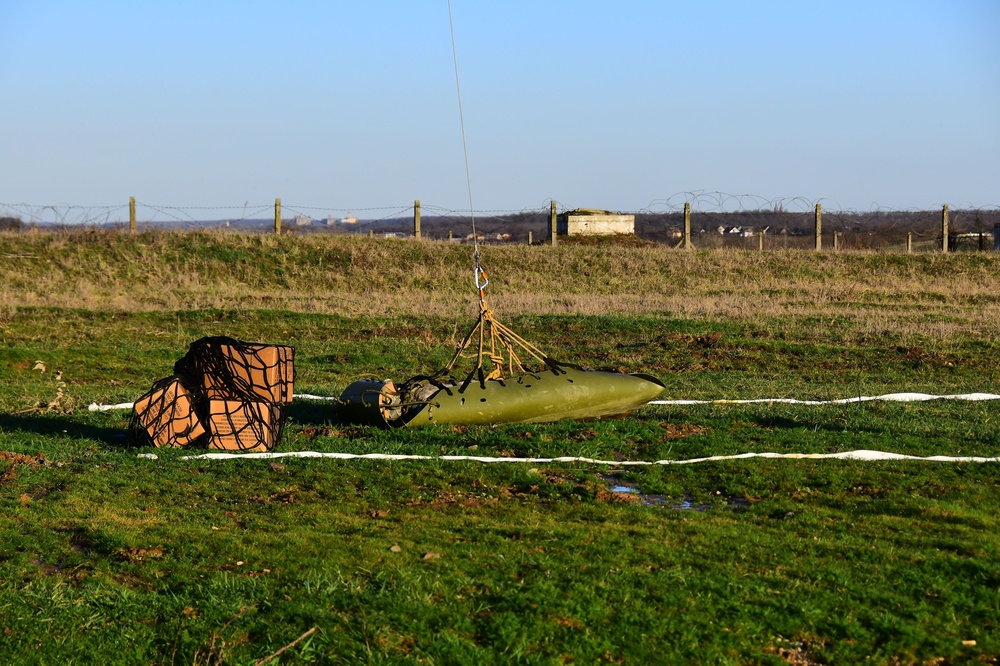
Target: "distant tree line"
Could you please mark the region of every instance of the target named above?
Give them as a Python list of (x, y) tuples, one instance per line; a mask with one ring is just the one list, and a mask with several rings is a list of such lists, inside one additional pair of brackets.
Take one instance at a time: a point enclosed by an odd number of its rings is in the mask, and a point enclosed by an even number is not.
[(20, 231), (25, 229), (26, 227), (25, 223), (19, 218), (7, 216), (9, 217), (0, 217), (0, 231)]
[[(761, 245), (770, 248), (811, 248), (814, 242), (815, 211), (753, 210), (730, 212), (693, 211), (691, 215), (692, 240), (695, 246), (703, 249), (724, 247), (753, 249)], [(836, 245), (846, 249), (891, 249), (912, 242), (914, 246), (941, 244), (942, 210), (925, 211), (822, 211), (823, 247), (832, 249), (836, 233)], [(550, 220), (547, 209), (498, 215), (477, 215), (474, 226), (481, 243), (542, 242), (549, 238)], [(949, 247), (958, 250), (993, 249), (993, 229), (1000, 224), (1000, 209), (956, 209), (949, 212)], [(413, 218), (409, 215), (377, 220), (359, 220), (353, 224), (285, 226), (284, 233), (301, 234), (321, 233), (408, 236), (413, 233)], [(638, 239), (676, 245), (682, 240), (684, 220), (683, 211), (635, 213), (635, 234)], [(421, 236), (430, 239), (470, 243), (473, 231), (472, 217), (459, 215), (423, 215), (421, 221)], [(24, 231), (40, 226), (15, 217), (0, 217), (0, 231)], [(267, 233), (271, 223), (265, 220), (249, 220), (231, 229)], [(42, 229), (59, 226), (43, 224)]]
[[(790, 247), (809, 247), (813, 241), (815, 217), (814, 211), (800, 212), (757, 210), (733, 212), (711, 212), (691, 211), (692, 234), (698, 247), (755, 247), (761, 232), (771, 244)], [(894, 211), (844, 212), (823, 210), (822, 215), (822, 232), (832, 247), (831, 235), (837, 233), (841, 247), (878, 249), (905, 243), (909, 233), (917, 244), (941, 238), (941, 211)], [(476, 216), (476, 228), (481, 240), (488, 242), (526, 242), (530, 232), (535, 243), (548, 238), (550, 224), (548, 211), (533, 211), (499, 216)], [(964, 245), (978, 246), (980, 233), (992, 249), (992, 231), (1000, 222), (1000, 210), (951, 210), (949, 216), (950, 247)], [(683, 234), (683, 212), (635, 213), (635, 235), (649, 241), (676, 244)], [(464, 240), (472, 233), (472, 219), (467, 216), (422, 216), (421, 235), (426, 238), (443, 239)], [(356, 233), (410, 235), (414, 223), (410, 216), (359, 224)]]

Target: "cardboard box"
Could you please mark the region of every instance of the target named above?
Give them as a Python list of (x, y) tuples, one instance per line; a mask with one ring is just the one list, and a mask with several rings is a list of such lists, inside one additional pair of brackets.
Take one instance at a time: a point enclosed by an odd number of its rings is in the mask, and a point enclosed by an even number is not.
[(154, 389), (137, 400), (133, 407), (137, 419), (157, 447), (178, 446), (185, 446), (207, 432), (194, 411), (190, 394), (175, 377), (168, 385)]
[(203, 385), (210, 400), (235, 400), (244, 397), (233, 388), (248, 390), (250, 394), (266, 402), (281, 404), (290, 404), (293, 398), (294, 366), (293, 361), (294, 348), (285, 346), (255, 344), (245, 353), (235, 347), (224, 345), (219, 347), (226, 369), (238, 382), (236, 387), (227, 385), (222, 378), (214, 375), (209, 371), (203, 374)]
[(280, 402), (284, 404), (291, 404), (293, 400), (294, 376), (294, 348), (290, 346), (283, 346), (277, 346), (279, 354), (279, 383), (283, 389)]
[(209, 400), (209, 425), (210, 437), (208, 446), (212, 449), (232, 451), (254, 452), (270, 450), (275, 444), (278, 436), (280, 415), (276, 407), (266, 402), (249, 402), (225, 400)]

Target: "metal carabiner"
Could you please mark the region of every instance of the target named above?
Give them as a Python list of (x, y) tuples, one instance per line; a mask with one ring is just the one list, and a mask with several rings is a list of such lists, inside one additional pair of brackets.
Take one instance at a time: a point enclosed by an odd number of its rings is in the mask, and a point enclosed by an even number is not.
[[(489, 283), (488, 277), (483, 269), (477, 264), (474, 270), (475, 280), (475, 284), (478, 290), (483, 291)], [(482, 276), (483, 281), (480, 283), (480, 276)]]

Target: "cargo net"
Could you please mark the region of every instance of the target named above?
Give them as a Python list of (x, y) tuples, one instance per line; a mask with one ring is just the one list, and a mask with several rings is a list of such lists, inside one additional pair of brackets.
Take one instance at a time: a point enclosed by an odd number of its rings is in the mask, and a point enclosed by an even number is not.
[(274, 448), (281, 439), (287, 405), (292, 402), (294, 377), (293, 347), (242, 342), (228, 337), (207, 337), (192, 343), (187, 354), (175, 363), (173, 376), (155, 382), (152, 389), (135, 403), (130, 427), (131, 439), (138, 444), (160, 446), (204, 445), (214, 449), (242, 451), (265, 451)]

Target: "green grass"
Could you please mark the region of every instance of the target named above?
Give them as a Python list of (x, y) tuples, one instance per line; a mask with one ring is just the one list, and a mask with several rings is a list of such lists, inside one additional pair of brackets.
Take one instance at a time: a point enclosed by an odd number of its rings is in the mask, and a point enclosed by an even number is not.
[[(153, 462), (91, 451), (51, 467), (20, 467), (21, 497), (5, 493), (4, 627), (8, 662), (55, 663), (70, 653), (82, 661), (101, 661), (111, 643), (119, 646), (110, 662), (190, 661), (220, 634), (232, 663), (249, 663), (317, 625), (319, 631), (295, 660), (328, 662), (385, 661), (406, 656), (455, 663), (514, 659), (596, 661), (606, 656), (638, 662), (767, 662), (783, 641), (804, 645), (811, 656), (834, 663), (943, 656), (954, 659), (995, 651), (997, 607), (996, 472), (984, 466), (762, 462), (728, 463), (630, 474), (631, 480), (708, 508), (703, 511), (680, 511), (611, 501), (590, 469), (391, 463), (282, 462), (184, 463), (169, 455)], [(746, 508), (728, 504), (733, 496), (748, 500)], [(960, 643), (976, 638), (976, 651)]]
[[(0, 320), (0, 664), (254, 664), (316, 627), (316, 631), (269, 663), (856, 663), (897, 664), (994, 663), (1000, 652), (1000, 465), (755, 459), (682, 466), (651, 466), (294, 459), (225, 461), (180, 460), (188, 451), (127, 448), (124, 436), (126, 413), (86, 411), (87, 404), (132, 401), (164, 375), (197, 337), (219, 334), (296, 346), (297, 391), (333, 395), (362, 374), (399, 380), (442, 364), (469, 322), (466, 314), (332, 314), (276, 309), (119, 309), (100, 301), (83, 308), (9, 306)], [(834, 398), (902, 391), (935, 393), (1000, 392), (994, 327), (977, 327), (939, 302), (939, 289), (906, 289), (905, 298), (858, 301), (837, 316), (820, 307), (828, 262), (788, 269), (807, 276), (801, 305), (748, 317), (663, 312), (511, 315), (505, 321), (555, 356), (589, 365), (656, 374), (672, 398)], [(625, 420), (384, 431), (341, 424), (328, 403), (300, 401), (291, 406), (282, 450), (542, 457), (572, 455), (611, 460), (673, 460), (756, 451), (792, 453), (877, 449), (917, 455), (997, 456), (1000, 451), (999, 405), (992, 402), (867, 403), (816, 407), (776, 404), (647, 407)], [(197, 236), (184, 241), (249, 262), (288, 245), (242, 238), (233, 250)], [(893, 272), (927, 271), (927, 258), (883, 261)], [(610, 493), (617, 484), (634, 486), (639, 494)]]

